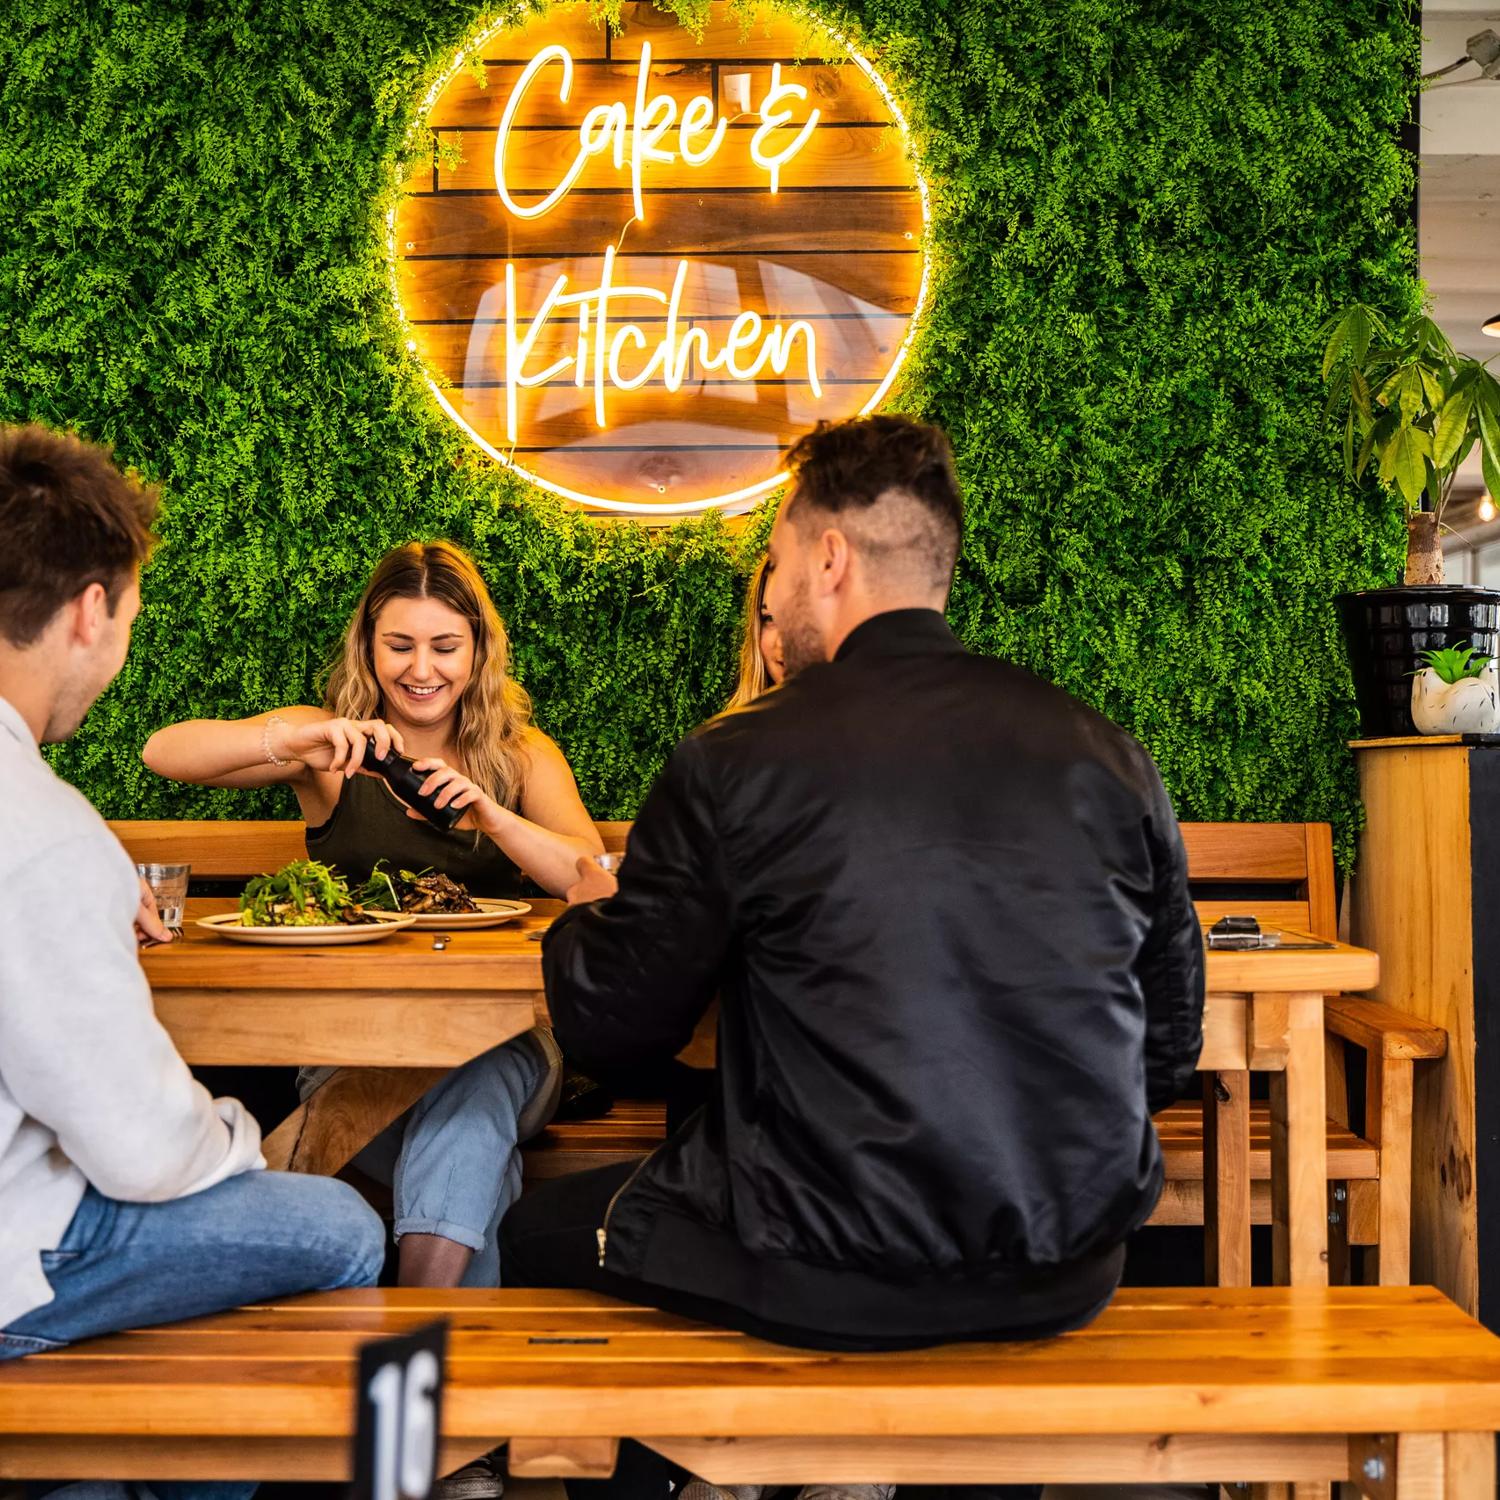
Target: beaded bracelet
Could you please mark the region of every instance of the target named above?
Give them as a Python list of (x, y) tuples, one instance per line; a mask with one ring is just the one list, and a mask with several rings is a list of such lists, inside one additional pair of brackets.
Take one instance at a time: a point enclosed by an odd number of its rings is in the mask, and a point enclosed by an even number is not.
[(278, 756), (271, 747), (271, 735), (272, 727), (279, 724), (285, 725), (285, 721), (278, 715), (273, 714), (264, 722), (262, 740), (265, 757), (268, 763), (279, 767), (289, 765), (290, 761)]

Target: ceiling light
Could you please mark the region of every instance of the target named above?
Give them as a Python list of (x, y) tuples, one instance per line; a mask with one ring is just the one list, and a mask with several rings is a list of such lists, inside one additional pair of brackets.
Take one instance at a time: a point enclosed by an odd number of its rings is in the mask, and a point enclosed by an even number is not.
[(1497, 515), (1495, 503), (1487, 492), (1480, 500), (1477, 510), (1477, 517), (1479, 521), (1486, 523), (1493, 521)]
[(1500, 311), (1486, 320), (1482, 325), (1482, 332), (1491, 337), (1500, 338)]

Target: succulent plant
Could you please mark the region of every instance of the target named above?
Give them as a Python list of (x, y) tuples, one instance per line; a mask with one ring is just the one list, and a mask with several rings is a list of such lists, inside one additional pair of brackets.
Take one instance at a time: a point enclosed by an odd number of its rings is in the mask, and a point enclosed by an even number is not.
[(1432, 669), (1444, 683), (1452, 684), (1468, 678), (1481, 676), (1491, 658), (1476, 653), (1473, 647), (1461, 642), (1456, 646), (1438, 649), (1427, 650), (1420, 653), (1426, 667)]

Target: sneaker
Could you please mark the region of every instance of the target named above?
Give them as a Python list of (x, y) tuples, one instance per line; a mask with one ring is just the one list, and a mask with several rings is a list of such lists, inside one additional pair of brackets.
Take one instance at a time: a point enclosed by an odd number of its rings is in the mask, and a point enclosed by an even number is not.
[(500, 1500), (504, 1493), (504, 1478), (500, 1454), (487, 1454), (434, 1482), (429, 1500)]
[(760, 1500), (767, 1487), (754, 1485), (720, 1486), (694, 1477), (681, 1491), (678, 1500)]

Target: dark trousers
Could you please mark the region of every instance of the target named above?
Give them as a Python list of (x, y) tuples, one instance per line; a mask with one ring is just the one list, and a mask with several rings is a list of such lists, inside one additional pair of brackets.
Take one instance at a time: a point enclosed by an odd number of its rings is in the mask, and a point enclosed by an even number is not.
[[(597, 1235), (612, 1197), (626, 1182), (639, 1163), (632, 1162), (571, 1175), (545, 1184), (521, 1199), (509, 1212), (501, 1228), (501, 1262), (504, 1285), (516, 1287), (587, 1289), (794, 1347), (829, 1349), (828, 1335), (766, 1321), (732, 1305), (626, 1278), (599, 1267)], [(618, 1472), (608, 1481), (568, 1481), (569, 1500), (667, 1500), (672, 1485), (687, 1481), (682, 1469), (635, 1443), (622, 1444)], [(932, 1487), (902, 1488), (901, 1500), (945, 1500), (948, 1490), (972, 1500), (1038, 1500), (1040, 1487)], [(892, 1346), (874, 1329), (867, 1340), (841, 1340), (838, 1347), (854, 1352), (877, 1352)]]

